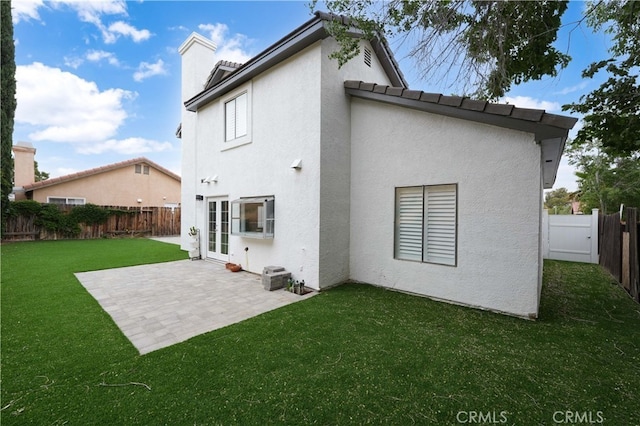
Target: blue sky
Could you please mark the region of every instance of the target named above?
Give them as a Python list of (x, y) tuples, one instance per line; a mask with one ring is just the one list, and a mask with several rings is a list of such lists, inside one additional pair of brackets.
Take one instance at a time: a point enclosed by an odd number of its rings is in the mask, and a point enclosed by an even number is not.
[[(217, 46), (217, 58), (243, 63), (312, 17), (305, 1), (254, 2), (194, 1), (71, 1), (13, 0), (14, 38), (16, 42), (17, 100), (14, 141), (30, 141), (37, 150), (36, 158), (40, 169), (54, 177), (142, 156), (180, 174), (181, 141), (174, 136), (181, 114), (180, 89), (180, 56), (176, 50), (193, 31), (215, 40)], [(559, 76), (514, 87), (503, 100), (521, 107), (543, 108), (548, 112), (563, 114), (560, 105), (578, 100), (579, 96), (594, 89), (602, 80), (581, 79), (580, 73), (589, 63), (605, 58), (609, 38), (602, 34), (592, 34), (588, 28), (569, 25), (579, 19), (586, 3), (573, 1), (562, 19), (567, 25), (561, 32), (556, 47), (574, 57), (571, 63)], [(406, 56), (406, 46), (391, 40), (391, 45), (411, 88), (448, 94), (447, 88), (427, 80), (421, 80), (412, 60)], [(563, 160), (555, 187), (577, 188), (572, 168)]]

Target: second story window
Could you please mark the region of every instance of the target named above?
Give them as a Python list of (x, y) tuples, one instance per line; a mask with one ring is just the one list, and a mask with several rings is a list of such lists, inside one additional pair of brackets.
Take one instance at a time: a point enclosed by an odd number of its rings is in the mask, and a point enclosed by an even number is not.
[(225, 103), (225, 141), (231, 141), (247, 135), (248, 129), (248, 101), (247, 103), (248, 96), (247, 92), (243, 92), (243, 93)]

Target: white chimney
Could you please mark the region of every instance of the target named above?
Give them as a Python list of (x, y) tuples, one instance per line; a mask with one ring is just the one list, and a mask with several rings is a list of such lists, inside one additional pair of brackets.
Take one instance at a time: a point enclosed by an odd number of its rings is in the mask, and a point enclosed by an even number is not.
[(178, 50), (182, 58), (182, 100), (183, 102), (191, 98), (203, 90), (208, 77), (215, 64), (215, 58), (214, 54), (217, 47), (213, 41), (199, 34), (194, 32), (185, 41)]

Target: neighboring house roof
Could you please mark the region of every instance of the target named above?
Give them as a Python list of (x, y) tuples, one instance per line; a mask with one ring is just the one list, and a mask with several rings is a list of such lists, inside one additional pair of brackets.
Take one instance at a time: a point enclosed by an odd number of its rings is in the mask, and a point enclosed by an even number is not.
[[(210, 75), (204, 90), (185, 102), (185, 107), (190, 111), (194, 111), (234, 89), (274, 66), (290, 57), (316, 42), (330, 36), (326, 28), (327, 22), (332, 21), (339, 21), (346, 25), (350, 24), (349, 19), (345, 17), (317, 11), (313, 18), (242, 65), (234, 69), (235, 63), (226, 62), (218, 63)], [(370, 42), (383, 68), (393, 85), (406, 88), (408, 85), (386, 41), (382, 38), (375, 38)], [(354, 28), (354, 35), (358, 35)]]
[(546, 113), (544, 110), (521, 108), (508, 104), (499, 104), (457, 96), (445, 96), (441, 94), (412, 90), (402, 87), (395, 87), (357, 81), (345, 81), (344, 85), (346, 93), (352, 96), (406, 107), (432, 113), (468, 120), (531, 133), (535, 135), (535, 140), (541, 144), (543, 162), (543, 181), (545, 188), (551, 188), (555, 180), (558, 167), (568, 133), (578, 120), (572, 117)]
[(137, 164), (144, 163), (178, 181), (181, 181), (181, 177), (144, 157), (140, 157), (129, 160), (108, 165), (83, 171), (67, 175), (36, 182), (22, 187), (26, 191), (31, 191), (75, 180), (126, 167)]

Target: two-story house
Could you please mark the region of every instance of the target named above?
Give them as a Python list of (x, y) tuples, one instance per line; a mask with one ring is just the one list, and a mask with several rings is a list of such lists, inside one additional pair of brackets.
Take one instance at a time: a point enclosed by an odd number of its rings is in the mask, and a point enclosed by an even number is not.
[(179, 49), (182, 56), (182, 99), (184, 103), (180, 132), (182, 140), (182, 248), (189, 249), (188, 228), (200, 228), (203, 258), (239, 263), (248, 271), (259, 273), (268, 265), (281, 265), (309, 287), (320, 290), (349, 280), (359, 281), (442, 300), (530, 318), (537, 317), (542, 271), (540, 226), (542, 189), (552, 187), (567, 135), (577, 120), (537, 110), (410, 90), (385, 40), (360, 40), (361, 55), (340, 68), (328, 57), (338, 46), (325, 28), (329, 19), (344, 19), (318, 12), (316, 16), (241, 66), (215, 57), (215, 44), (194, 32)]

